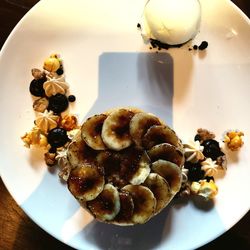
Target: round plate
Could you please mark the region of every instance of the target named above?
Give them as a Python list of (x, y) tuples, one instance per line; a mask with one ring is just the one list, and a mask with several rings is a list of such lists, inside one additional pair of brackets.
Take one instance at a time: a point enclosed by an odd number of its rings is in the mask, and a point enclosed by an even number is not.
[[(210, 44), (205, 51), (189, 51), (187, 45), (179, 49), (162, 50), (157, 53), (144, 44), (136, 27), (140, 19), (145, 0), (121, 0), (90, 1), (64, 0), (43, 0), (36, 5), (22, 20), (13, 31), (2, 49), (0, 59), (1, 91), (0, 107), (2, 108), (0, 137), (1, 137), (0, 163), (2, 179), (13, 197), (26, 213), (40, 226), (49, 233), (69, 245), (79, 249), (185, 249), (196, 248), (212, 240), (230, 228), (249, 210), (250, 198), (248, 194), (250, 170), (250, 123), (249, 108), (250, 36), (249, 19), (228, 0), (201, 0), (202, 10), (202, 24), (200, 32), (192, 43), (199, 45), (204, 39)], [(93, 114), (118, 106), (135, 106), (156, 114), (172, 126), (182, 139), (192, 138), (199, 126), (211, 130), (221, 139), (224, 132), (229, 129), (239, 129), (245, 132), (245, 144), (239, 152), (228, 152), (228, 170), (225, 177), (216, 180), (220, 191), (214, 203), (200, 203), (194, 200), (184, 201), (175, 201), (160, 214), (144, 225), (129, 227), (120, 227), (96, 222), (81, 208), (58, 177), (56, 171), (48, 170), (43, 160), (43, 152), (33, 149), (29, 150), (24, 147), (20, 137), (32, 127), (35, 115), (32, 109), (32, 101), (28, 88), (32, 77), (30, 73), (31, 68), (41, 68), (45, 57), (55, 52), (59, 52), (64, 60), (67, 81), (70, 85), (71, 92), (77, 96), (77, 100), (70, 112), (79, 114), (81, 120)]]

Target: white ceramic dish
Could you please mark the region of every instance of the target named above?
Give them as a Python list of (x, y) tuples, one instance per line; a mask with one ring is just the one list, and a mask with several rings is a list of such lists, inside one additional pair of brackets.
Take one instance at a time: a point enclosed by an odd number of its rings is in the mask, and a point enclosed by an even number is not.
[[(43, 0), (36, 5), (21, 21), (12, 32), (2, 49), (0, 59), (1, 93), (0, 106), (2, 111), (0, 136), (1, 140), (0, 163), (1, 176), (10, 193), (26, 213), (40, 226), (50, 234), (69, 245), (79, 249), (184, 249), (196, 248), (212, 240), (229, 229), (250, 209), (249, 183), (248, 179), (250, 175), (250, 118), (249, 114), (250, 30), (249, 19), (228, 0), (201, 0), (203, 14), (201, 31), (193, 42), (197, 44), (206, 39), (209, 43), (208, 49), (200, 52), (188, 51), (187, 47), (156, 53), (149, 49), (149, 45), (144, 45), (136, 26), (142, 11), (145, 0), (109, 0), (101, 1), (53, 0)], [(124, 228), (95, 222), (82, 210), (63, 184), (59, 180), (56, 173), (49, 172), (44, 163), (42, 152), (27, 149), (22, 146), (21, 136), (32, 127), (34, 116), (31, 99), (28, 88), (31, 79), (30, 68), (41, 67), (44, 58), (54, 52), (59, 52), (63, 57), (67, 80), (71, 86), (71, 92), (77, 96), (77, 102), (71, 111), (79, 114), (81, 119), (98, 112), (117, 106), (136, 106), (154, 113), (170, 124), (184, 140), (192, 137), (199, 126), (216, 132), (219, 140), (226, 129), (236, 128), (245, 132), (245, 146), (237, 153), (230, 153), (228, 159), (228, 171), (224, 178), (216, 180), (220, 190), (213, 207), (198, 208), (193, 201), (174, 203), (145, 225)]]

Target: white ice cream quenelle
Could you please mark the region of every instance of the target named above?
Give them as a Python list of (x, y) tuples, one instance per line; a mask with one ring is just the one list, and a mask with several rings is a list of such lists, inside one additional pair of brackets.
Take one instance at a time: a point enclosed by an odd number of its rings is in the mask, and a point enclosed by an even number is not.
[(183, 44), (193, 38), (198, 32), (200, 27), (201, 11), (199, 0), (150, 0), (146, 3), (143, 15), (143, 19), (141, 25), (142, 31), (142, 35), (145, 40), (154, 39), (166, 44), (173, 45)]

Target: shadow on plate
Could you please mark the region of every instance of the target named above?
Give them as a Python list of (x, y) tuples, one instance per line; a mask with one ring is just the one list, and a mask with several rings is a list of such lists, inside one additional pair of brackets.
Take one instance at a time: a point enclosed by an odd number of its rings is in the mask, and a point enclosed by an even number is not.
[(112, 225), (107, 224), (94, 221), (92, 222), (84, 228), (84, 234), (81, 235), (93, 245), (97, 245), (100, 249), (121, 250), (127, 249), (132, 250), (142, 249), (147, 250), (157, 248), (158, 245), (162, 244), (163, 241), (168, 239), (168, 235), (170, 234), (172, 226), (172, 221), (173, 215), (176, 209), (180, 209), (184, 206), (191, 202), (192, 202), (195, 207), (204, 211), (205, 212), (209, 212), (213, 208), (214, 204), (212, 201), (206, 201), (200, 197), (196, 196), (186, 198), (176, 198), (161, 212), (146, 223), (142, 225), (128, 226), (128, 227)]
[(94, 245), (97, 245), (100, 249), (121, 250), (127, 249), (131, 250), (136, 249), (136, 250), (141, 249), (147, 250), (156, 247), (160, 244), (166, 233), (167, 235), (171, 227), (171, 215), (170, 211), (171, 205), (170, 207), (165, 208), (162, 212), (153, 218), (148, 222), (146, 224), (126, 227), (122, 226), (110, 225), (104, 223), (96, 222), (95, 221), (89, 224), (84, 230), (84, 237)]
[(97, 114), (115, 107), (137, 107), (146, 111), (151, 112), (159, 116), (163, 119), (170, 125), (172, 125), (172, 115), (173, 86), (173, 59), (169, 53), (145, 53), (127, 52), (120, 53), (108, 52), (100, 55), (99, 60), (98, 96), (95, 102), (85, 117), (86, 118), (95, 114)]
[(206, 199), (198, 195), (192, 195), (190, 196), (182, 197), (178, 197), (174, 198), (172, 202), (172, 206), (177, 209), (179, 209), (186, 205), (190, 202), (197, 208), (204, 211), (205, 212), (209, 212), (214, 206), (214, 201), (212, 200), (204, 200)]

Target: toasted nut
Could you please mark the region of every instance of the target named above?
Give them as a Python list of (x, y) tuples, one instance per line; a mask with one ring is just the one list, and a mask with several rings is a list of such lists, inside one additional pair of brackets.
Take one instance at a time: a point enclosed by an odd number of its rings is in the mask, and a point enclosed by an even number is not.
[(56, 155), (57, 154), (53, 153), (48, 152), (44, 154), (44, 158), (46, 163), (48, 166), (52, 166), (56, 164), (56, 158), (55, 160)]
[(33, 106), (33, 108), (35, 111), (43, 113), (47, 108), (49, 103), (47, 98), (43, 97), (44, 98), (40, 98), (34, 101)]
[(46, 77), (45, 72), (40, 70), (40, 69), (33, 68), (31, 71), (32, 72), (32, 76), (36, 79), (40, 79)]
[(215, 134), (211, 132), (206, 129), (199, 128), (197, 131), (197, 135), (200, 137), (200, 141), (202, 142), (209, 139), (213, 139), (215, 138)]

